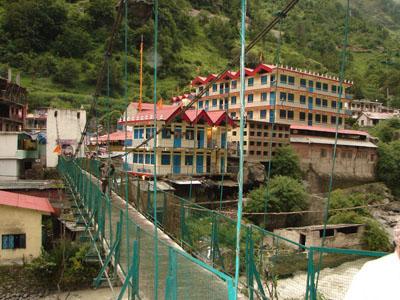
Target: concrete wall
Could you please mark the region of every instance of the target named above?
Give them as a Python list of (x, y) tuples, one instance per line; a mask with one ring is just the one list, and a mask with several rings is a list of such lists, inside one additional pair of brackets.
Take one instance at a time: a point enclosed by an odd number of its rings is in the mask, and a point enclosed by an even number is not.
[(5, 133), (0, 133), (0, 159), (3, 158), (15, 158), (18, 145), (18, 133), (9, 133), (3, 132)]
[(19, 178), (20, 174), (20, 162), (16, 159), (0, 159), (0, 180), (16, 180)]
[[(375, 148), (359, 147), (337, 146), (337, 155), (335, 169), (335, 176), (345, 178), (354, 178), (370, 180), (375, 178), (375, 168), (377, 161), (377, 153)], [(304, 172), (308, 172), (310, 169), (322, 176), (330, 174), (332, 166), (332, 153), (333, 149), (332, 145), (311, 144), (297, 143), (291, 143), (291, 145), (296, 152), (300, 159), (301, 168)]]
[[(47, 167), (57, 167), (58, 155), (53, 152), (57, 144), (57, 138), (61, 139), (61, 144), (65, 143), (70, 144), (75, 152), (75, 150), (79, 141), (86, 122), (86, 111), (84, 110), (48, 109), (47, 126), (47, 136), (46, 157)], [(84, 147), (82, 145), (80, 155), (83, 155), (84, 151)], [(57, 116), (54, 115), (57, 111)]]
[(0, 263), (3, 264), (11, 263), (21, 261), (22, 259), (31, 260), (31, 259), (39, 256), (41, 252), (42, 238), (42, 217), (41, 213), (36, 211), (6, 206), (0, 206), (0, 235), (9, 234), (26, 234), (26, 249), (0, 249)]

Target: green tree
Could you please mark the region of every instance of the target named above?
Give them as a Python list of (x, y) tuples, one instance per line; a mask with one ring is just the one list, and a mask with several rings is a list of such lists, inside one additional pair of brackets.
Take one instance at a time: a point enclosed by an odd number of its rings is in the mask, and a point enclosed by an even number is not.
[(400, 188), (399, 184), (400, 180), (400, 140), (385, 144), (387, 143), (380, 143), (378, 149), (378, 153), (379, 157), (377, 165), (377, 175), (378, 179), (382, 181), (393, 190), (391, 191), (398, 196), (400, 195)]
[(7, 34), (16, 51), (23, 51), (27, 52), (32, 51), (42, 52), (50, 48), (51, 42), (55, 40), (58, 35), (63, 32), (64, 24), (67, 19), (67, 11), (62, 1), (46, 0), (20, 0), (18, 1), (7, 1), (4, 5), (4, 30)]
[(388, 143), (394, 140), (399, 138), (400, 134), (400, 119), (398, 118), (392, 118), (394, 119), (385, 120), (380, 122), (380, 123), (370, 130), (370, 133), (375, 136), (379, 138), (380, 141), (384, 143)]
[(64, 59), (66, 60), (61, 60), (57, 65), (56, 70), (52, 78), (54, 82), (63, 84), (64, 86), (71, 87), (74, 85), (79, 78), (79, 74), (80, 70), (78, 63), (76, 62), (72, 59)]
[[(269, 181), (269, 192), (267, 185), (264, 185), (251, 191), (248, 196), (249, 200), (245, 207), (245, 211), (247, 212), (260, 213), (265, 211), (265, 203), (267, 203), (267, 211), (272, 212), (285, 212), (300, 211), (306, 209), (308, 206), (308, 196), (303, 185), (295, 179), (287, 176), (276, 176)], [(297, 216), (293, 216), (287, 220), (293, 225), (298, 220)], [(258, 223), (260, 219), (255, 216), (250, 215), (249, 219)]]
[(84, 56), (92, 47), (92, 40), (90, 34), (82, 29), (78, 27), (67, 27), (63, 33), (58, 36), (54, 44), (53, 49), (59, 56), (64, 57), (80, 58)]
[(91, 29), (96, 30), (102, 27), (106, 27), (108, 28), (114, 23), (115, 9), (114, 2), (107, 0), (90, 0), (88, 4), (87, 10), (88, 18), (88, 24)]
[(302, 173), (301, 171), (299, 158), (297, 154), (296, 154), (291, 146), (287, 146), (285, 147), (281, 147), (276, 150), (271, 162), (271, 175), (274, 176), (278, 175), (287, 176), (297, 179), (301, 179)]

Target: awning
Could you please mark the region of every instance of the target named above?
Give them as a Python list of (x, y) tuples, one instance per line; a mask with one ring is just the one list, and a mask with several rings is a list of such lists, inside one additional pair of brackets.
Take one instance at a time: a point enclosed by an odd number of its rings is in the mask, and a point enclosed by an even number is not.
[(201, 181), (197, 180), (179, 180), (169, 179), (169, 181), (175, 184), (182, 185), (191, 185), (189, 184), (196, 185), (201, 185), (202, 183)]

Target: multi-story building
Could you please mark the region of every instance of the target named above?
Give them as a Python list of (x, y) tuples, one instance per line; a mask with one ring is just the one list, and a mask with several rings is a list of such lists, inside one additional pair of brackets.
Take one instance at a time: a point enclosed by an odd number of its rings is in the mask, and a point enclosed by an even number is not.
[[(287, 67), (261, 64), (254, 69), (245, 68), (245, 77), (246, 87), (245, 91), (246, 115), (247, 120), (254, 120), (284, 124), (291, 124), (318, 125), (326, 127), (335, 127), (337, 117), (340, 125), (344, 127), (344, 119), (350, 116), (347, 111), (349, 107), (350, 95), (346, 94), (346, 89), (353, 84), (348, 81), (344, 81), (341, 103), (339, 103), (339, 78)], [(227, 71), (218, 82), (214, 83), (197, 104), (198, 109), (213, 110), (227, 109), (232, 117), (238, 117), (240, 106), (239, 92), (240, 88), (240, 72)], [(207, 77), (197, 77), (191, 82), (198, 93), (211, 81), (217, 77), (212, 74)], [(338, 115), (338, 105), (341, 105), (341, 111)]]
[(25, 120), (25, 131), (30, 132), (46, 132), (47, 124), (47, 116), (48, 108), (43, 108), (41, 109), (37, 109), (32, 112), (27, 114)]
[[(137, 103), (132, 103), (128, 108), (128, 131), (132, 132), (132, 143), (127, 143), (127, 148), (136, 150), (129, 154), (128, 161), (130, 171), (135, 174), (142, 175), (152, 175), (155, 162), (157, 167), (157, 175), (212, 175), (226, 172), (227, 142), (227, 132), (234, 126), (234, 122), (225, 111), (209, 111), (192, 109), (182, 113), (182, 105), (164, 105), (157, 110), (157, 131), (161, 130), (160, 134), (146, 144), (136, 149), (140, 145), (153, 134), (154, 122), (153, 105), (143, 103), (141, 112), (137, 110)], [(153, 154), (154, 140), (156, 140), (157, 148), (156, 158)], [(119, 124), (123, 125), (126, 121), (120, 120)]]
[(0, 131), (21, 131), (23, 128), (26, 111), (27, 93), (26, 89), (21, 87), (19, 84), (11, 82), (11, 74), (9, 71), (9, 79), (0, 78)]
[(350, 106), (350, 110), (351, 110), (354, 117), (354, 115), (358, 116), (362, 114), (360, 113), (367, 112), (378, 112), (378, 113), (382, 112), (383, 108), (383, 104), (379, 102), (377, 101), (379, 100), (371, 101), (364, 99), (359, 99), (357, 100), (351, 100)]

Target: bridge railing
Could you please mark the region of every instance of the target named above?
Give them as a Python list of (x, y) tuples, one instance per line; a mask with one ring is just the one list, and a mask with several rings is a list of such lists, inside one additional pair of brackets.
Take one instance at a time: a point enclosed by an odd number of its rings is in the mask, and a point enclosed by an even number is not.
[[(366, 257), (370, 259), (385, 254), (374, 252), (340, 249), (324, 252), (322, 247), (316, 250), (280, 236), (254, 225), (243, 223), (241, 239), (241, 271), (240, 281), (250, 299), (315, 299), (319, 295), (330, 294), (330, 286), (313, 284), (318, 268), (335, 268), (347, 262), (349, 266), (357, 266), (356, 271), (361, 267), (357, 263)], [(159, 227), (170, 236), (187, 251), (205, 263), (224, 273), (233, 276), (236, 241), (236, 220), (213, 210), (204, 207), (166, 191), (158, 191), (157, 206)], [(125, 185), (128, 184), (128, 197), (130, 202), (144, 215), (151, 220), (153, 215), (153, 186), (151, 182), (122, 173), (116, 175), (112, 184), (114, 189), (121, 197), (125, 198)], [(337, 298), (328, 299), (342, 299), (354, 274), (350, 272), (340, 276), (341, 268), (336, 276), (339, 285), (343, 287), (341, 291), (336, 293)], [(92, 165), (92, 174), (95, 174), (98, 162), (86, 162), (86, 165)], [(316, 265), (316, 258), (321, 256), (323, 264)], [(354, 251), (352, 255), (345, 251)]]
[[(158, 240), (158, 269), (155, 268), (154, 249), (154, 233), (143, 230), (125, 211), (121, 206), (110, 200), (108, 196), (102, 193), (98, 181), (81, 168), (83, 162), (69, 161), (60, 158), (58, 169), (68, 183), (79, 200), (78, 206), (89, 227), (96, 228), (95, 240), (103, 242), (108, 249), (107, 258), (120, 268), (121, 273), (126, 282), (125, 288), (128, 288), (130, 293), (147, 298), (154, 298), (157, 289), (158, 299), (224, 299), (233, 300), (235, 295), (232, 278), (201, 261), (161, 240)], [(90, 168), (95, 173), (98, 168), (98, 163), (91, 163)], [(156, 275), (158, 279), (158, 289), (155, 285)]]

